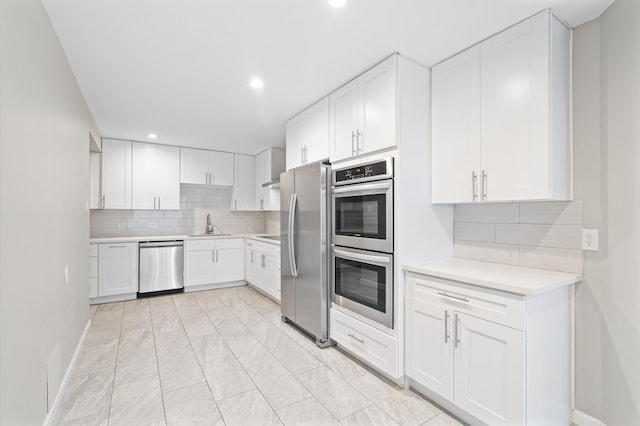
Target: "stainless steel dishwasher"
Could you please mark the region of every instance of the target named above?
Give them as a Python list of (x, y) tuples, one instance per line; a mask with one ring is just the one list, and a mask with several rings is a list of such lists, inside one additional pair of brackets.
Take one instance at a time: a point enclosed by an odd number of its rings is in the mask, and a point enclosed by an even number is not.
[(139, 288), (138, 297), (150, 296), (158, 292), (182, 292), (184, 287), (183, 282), (183, 256), (184, 242), (181, 240), (173, 240), (169, 241), (144, 241), (139, 243)]

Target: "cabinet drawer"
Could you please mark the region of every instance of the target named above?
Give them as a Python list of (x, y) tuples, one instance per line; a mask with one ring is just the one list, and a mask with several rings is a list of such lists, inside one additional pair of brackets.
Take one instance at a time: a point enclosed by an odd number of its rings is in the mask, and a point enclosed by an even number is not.
[(196, 239), (190, 240), (185, 241), (185, 251), (196, 251), (209, 250), (213, 249), (213, 243), (214, 243), (212, 239)]
[(398, 377), (398, 343), (397, 339), (355, 319), (333, 308), (330, 311), (330, 337), (340, 345), (357, 355), (373, 366), (379, 369), (392, 377)]
[(98, 245), (96, 244), (90, 244), (89, 247), (89, 256), (92, 257), (97, 257), (98, 255)]
[(216, 249), (231, 249), (242, 248), (243, 244), (242, 245), (243, 239), (241, 238), (236, 238), (232, 239), (218, 239), (214, 240)]
[(448, 306), (457, 311), (462, 312), (500, 324), (521, 330), (526, 330), (524, 297), (513, 294), (433, 277), (416, 274), (407, 273), (407, 297)]
[(89, 258), (89, 277), (98, 277), (98, 258), (96, 257), (93, 257)]

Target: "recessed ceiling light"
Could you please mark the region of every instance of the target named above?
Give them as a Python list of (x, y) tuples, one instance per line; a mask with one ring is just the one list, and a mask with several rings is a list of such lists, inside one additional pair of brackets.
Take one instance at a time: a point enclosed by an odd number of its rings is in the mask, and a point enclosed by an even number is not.
[(344, 6), (346, 2), (346, 0), (328, 0), (329, 5), (336, 8)]
[(157, 135), (153, 133), (149, 133), (148, 136), (151, 139), (157, 139)]
[(250, 86), (255, 89), (262, 89), (264, 85), (263, 81), (259, 78), (252, 78), (250, 82)]

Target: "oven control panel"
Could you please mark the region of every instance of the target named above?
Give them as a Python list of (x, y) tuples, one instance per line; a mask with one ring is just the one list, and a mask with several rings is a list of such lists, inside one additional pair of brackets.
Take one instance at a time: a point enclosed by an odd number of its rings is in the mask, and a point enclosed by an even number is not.
[(393, 161), (392, 157), (387, 159), (346, 168), (338, 169), (333, 171), (333, 185), (341, 185), (366, 181), (393, 178)]

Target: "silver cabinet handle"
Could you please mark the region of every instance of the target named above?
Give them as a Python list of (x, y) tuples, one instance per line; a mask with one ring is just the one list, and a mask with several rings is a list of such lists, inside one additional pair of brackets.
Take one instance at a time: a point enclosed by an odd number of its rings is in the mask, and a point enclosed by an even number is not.
[(357, 338), (357, 337), (350, 333), (346, 334), (353, 339), (363, 344), (365, 344), (365, 341), (362, 339)]
[(460, 343), (458, 328), (459, 320), (458, 314), (455, 314), (454, 317), (454, 347), (457, 348), (459, 343)]
[(308, 148), (305, 144), (304, 149), (304, 163), (307, 164), (308, 162)]
[(356, 155), (356, 135), (354, 131), (352, 131), (352, 155)]
[(158, 210), (161, 210), (161, 198), (162, 197), (158, 196)]
[(254, 252), (255, 251), (251, 250), (250, 255), (250, 263), (253, 263), (254, 261)]
[(260, 209), (263, 210), (264, 210), (264, 199), (261, 199), (260, 202)]
[(487, 176), (487, 174), (484, 169), (483, 171), (482, 169), (482, 200), (486, 200), (487, 198), (488, 174)]
[(237, 199), (235, 199), (234, 202), (234, 210), (237, 210)]
[(261, 267), (265, 268), (264, 267), (266, 266), (265, 261), (265, 256), (263, 253), (261, 256)]
[(445, 297), (454, 299), (465, 302), (469, 303), (469, 299), (468, 299), (464, 297), (452, 295), (445, 292), (437, 292), (438, 295)]
[(212, 263), (215, 263), (215, 250), (212, 250), (212, 260), (211, 258)]
[(477, 175), (475, 171), (472, 171), (472, 199), (473, 201), (477, 201)]
[(126, 246), (124, 245), (117, 245), (113, 246), (109, 246), (109, 248), (126, 248)]
[(447, 343), (450, 336), (449, 337), (448, 327), (448, 323), (449, 317), (448, 310), (445, 310), (444, 329), (444, 343)]
[(216, 249), (215, 251), (216, 255), (216, 263), (218, 263), (219, 259), (219, 250)]
[(105, 209), (105, 196), (103, 193), (102, 198), (102, 209)]
[(386, 264), (391, 263), (391, 259), (387, 257), (371, 255), (367, 255), (358, 253), (349, 252), (335, 248), (333, 248), (333, 251), (336, 255), (346, 259), (357, 260), (365, 262), (371, 262), (382, 263)]
[(362, 144), (363, 136), (363, 132), (362, 132), (358, 130), (357, 135), (356, 144), (357, 154), (361, 154), (363, 151)]

